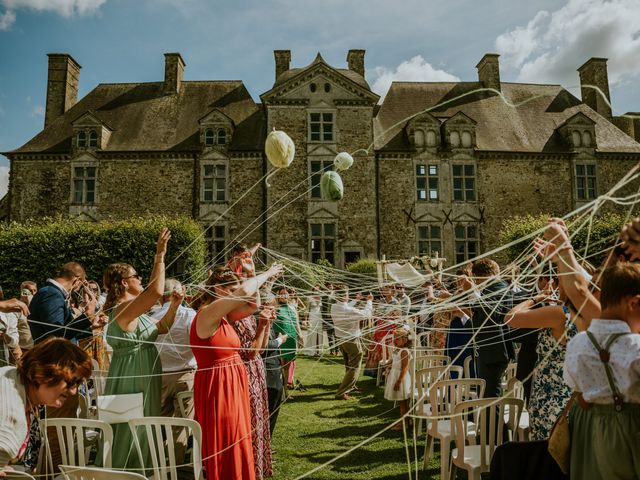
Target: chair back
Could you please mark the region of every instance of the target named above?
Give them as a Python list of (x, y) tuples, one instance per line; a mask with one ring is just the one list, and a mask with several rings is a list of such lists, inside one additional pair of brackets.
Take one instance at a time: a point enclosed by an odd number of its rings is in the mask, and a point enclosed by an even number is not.
[[(89, 461), (89, 453), (92, 445), (96, 444), (96, 440), (102, 439), (103, 465), (107, 468), (111, 468), (111, 453), (113, 442), (113, 433), (111, 425), (102, 421), (76, 418), (54, 418), (41, 420), (40, 424), (44, 443), (49, 444), (48, 432), (49, 428), (55, 428), (61, 453), (61, 463), (78, 467), (86, 467)], [(51, 452), (51, 448), (47, 448), (47, 460), (50, 471), (55, 472)], [(90, 439), (93, 434), (95, 440)]]
[(415, 366), (416, 370), (419, 370), (427, 368), (441, 366), (450, 364), (450, 357), (443, 355), (420, 355), (415, 360)]
[(505, 396), (513, 397), (519, 399), (524, 400), (525, 396), (524, 395), (524, 387), (523, 383), (519, 380), (514, 377), (508, 381)]
[(5, 477), (3, 477), (7, 480), (36, 480), (35, 477), (28, 473), (20, 471), (14, 470), (6, 470), (2, 472), (5, 473)]
[(473, 354), (466, 357), (463, 363), (464, 377), (465, 378), (474, 378), (471, 374), (471, 365), (474, 360), (474, 356)]
[(414, 387), (417, 392), (417, 401), (416, 412), (426, 412), (424, 405), (429, 403), (430, 399), (429, 393), (433, 384), (440, 380), (446, 379), (450, 379), (451, 370), (461, 375), (462, 368), (458, 366), (441, 365), (443, 366), (438, 366), (416, 370), (414, 378)]
[(512, 362), (510, 363), (509, 363), (504, 373), (503, 378), (504, 386), (507, 386), (510, 380), (515, 377), (517, 369), (517, 363), (513, 362)]
[(451, 380), (439, 380), (432, 385), (429, 392), (432, 414), (447, 419), (452, 415), (457, 404), (483, 396), (486, 382), (482, 379), (465, 379), (459, 378)]
[(429, 341), (430, 337), (430, 332), (426, 331), (417, 335), (417, 339), (415, 345), (415, 346), (419, 348), (422, 347), (426, 347), (430, 345)]
[(193, 391), (185, 391), (177, 393), (176, 397), (181, 417), (184, 418), (189, 418), (187, 414), (188, 404), (190, 401), (193, 402), (194, 395)]
[(202, 458), (201, 454), (202, 444), (202, 438), (201, 427), (196, 421), (184, 418), (162, 417), (143, 417), (145, 418), (132, 419), (128, 422), (140, 461), (140, 465), (144, 464), (144, 458), (141, 447), (141, 437), (145, 436), (148, 443), (154, 476), (154, 480), (178, 480), (177, 465), (175, 453), (176, 449), (172, 432), (172, 428), (186, 428), (193, 438), (193, 457), (194, 479), (202, 480)]
[(94, 467), (81, 467), (66, 465), (58, 465), (66, 480), (148, 480), (144, 476), (138, 473)]
[[(505, 406), (509, 410), (507, 427), (513, 431), (517, 429), (523, 407), (523, 400), (510, 397), (491, 398), (487, 398), (463, 401), (455, 405), (452, 420), (455, 445), (458, 450), (458, 458), (465, 458), (466, 439), (470, 439), (475, 445), (479, 445), (481, 467), (480, 472), (487, 472), (496, 447), (509, 440), (504, 438), (505, 422)], [(473, 417), (472, 424), (466, 420)], [(475, 432), (469, 432), (471, 428), (475, 428)]]

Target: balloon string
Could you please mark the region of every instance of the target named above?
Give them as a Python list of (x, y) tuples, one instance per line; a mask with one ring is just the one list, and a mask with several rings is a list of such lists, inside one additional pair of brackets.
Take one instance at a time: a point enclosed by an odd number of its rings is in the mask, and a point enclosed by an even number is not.
[(265, 177), (265, 184), (267, 188), (271, 188), (271, 184), (269, 183), (269, 179), (276, 173), (280, 170), (280, 168), (276, 168)]

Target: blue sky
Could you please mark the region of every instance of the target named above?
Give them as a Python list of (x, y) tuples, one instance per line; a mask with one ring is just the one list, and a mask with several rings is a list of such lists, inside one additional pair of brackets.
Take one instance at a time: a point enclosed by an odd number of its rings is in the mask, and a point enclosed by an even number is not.
[[(47, 77), (47, 52), (69, 52), (81, 65), (79, 98), (101, 83), (159, 81), (163, 79), (164, 52), (180, 52), (186, 63), (185, 80), (242, 79), (255, 99), (272, 86), (274, 74), (273, 49), (291, 49), (293, 67), (308, 65), (319, 51), (331, 65), (344, 68), (349, 48), (366, 48), (367, 81), (383, 96), (392, 80), (476, 80), (475, 64), (487, 52), (500, 52), (502, 81), (561, 83), (579, 96), (577, 68), (591, 56), (607, 57), (613, 107), (616, 115), (640, 109), (640, 0), (482, 0), (313, 0), (75, 0), (0, 0), (0, 152), (19, 147), (42, 129)], [(0, 155), (0, 197), (6, 189), (7, 159)]]

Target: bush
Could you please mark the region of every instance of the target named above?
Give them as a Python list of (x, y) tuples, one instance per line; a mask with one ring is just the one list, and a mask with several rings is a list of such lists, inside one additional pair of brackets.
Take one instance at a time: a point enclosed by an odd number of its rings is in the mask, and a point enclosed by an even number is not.
[(365, 258), (352, 263), (346, 265), (346, 270), (351, 273), (366, 275), (370, 275), (377, 278), (377, 263), (375, 259)]
[(92, 223), (69, 219), (47, 219), (20, 224), (13, 223), (0, 226), (0, 283), (5, 289), (7, 296), (16, 296), (21, 281), (32, 280), (42, 285), (46, 279), (54, 276), (61, 265), (69, 261), (78, 261), (84, 266), (88, 279), (97, 280), (101, 286), (103, 273), (108, 264), (120, 261), (131, 264), (147, 281), (150, 276), (157, 237), (162, 227), (167, 226), (172, 233), (166, 258), (168, 273), (188, 283), (196, 283), (204, 279), (206, 249), (201, 226), (193, 220), (185, 217), (172, 217), (157, 216), (117, 221)]
[[(608, 253), (607, 249), (614, 245), (626, 218), (623, 214), (608, 213), (595, 217), (589, 226), (589, 219), (585, 217), (578, 221), (571, 219), (567, 221), (574, 249), (580, 256), (584, 257), (594, 266), (600, 265)], [(529, 215), (512, 217), (504, 221), (499, 237), (502, 245), (508, 244), (522, 238), (543, 227), (551, 215), (541, 214), (535, 216)], [(528, 238), (508, 247), (505, 252), (509, 261), (513, 261), (520, 257), (524, 251), (530, 248), (532, 238)]]

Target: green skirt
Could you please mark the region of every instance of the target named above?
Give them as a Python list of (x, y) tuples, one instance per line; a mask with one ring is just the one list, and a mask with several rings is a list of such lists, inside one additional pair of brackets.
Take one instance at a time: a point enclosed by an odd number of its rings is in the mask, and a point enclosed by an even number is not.
[(615, 412), (613, 405), (603, 405), (593, 404), (591, 408), (586, 410), (576, 403), (571, 408), (569, 422), (571, 433), (571, 453), (570, 478), (577, 480), (640, 480), (640, 404), (625, 404), (621, 412)]

